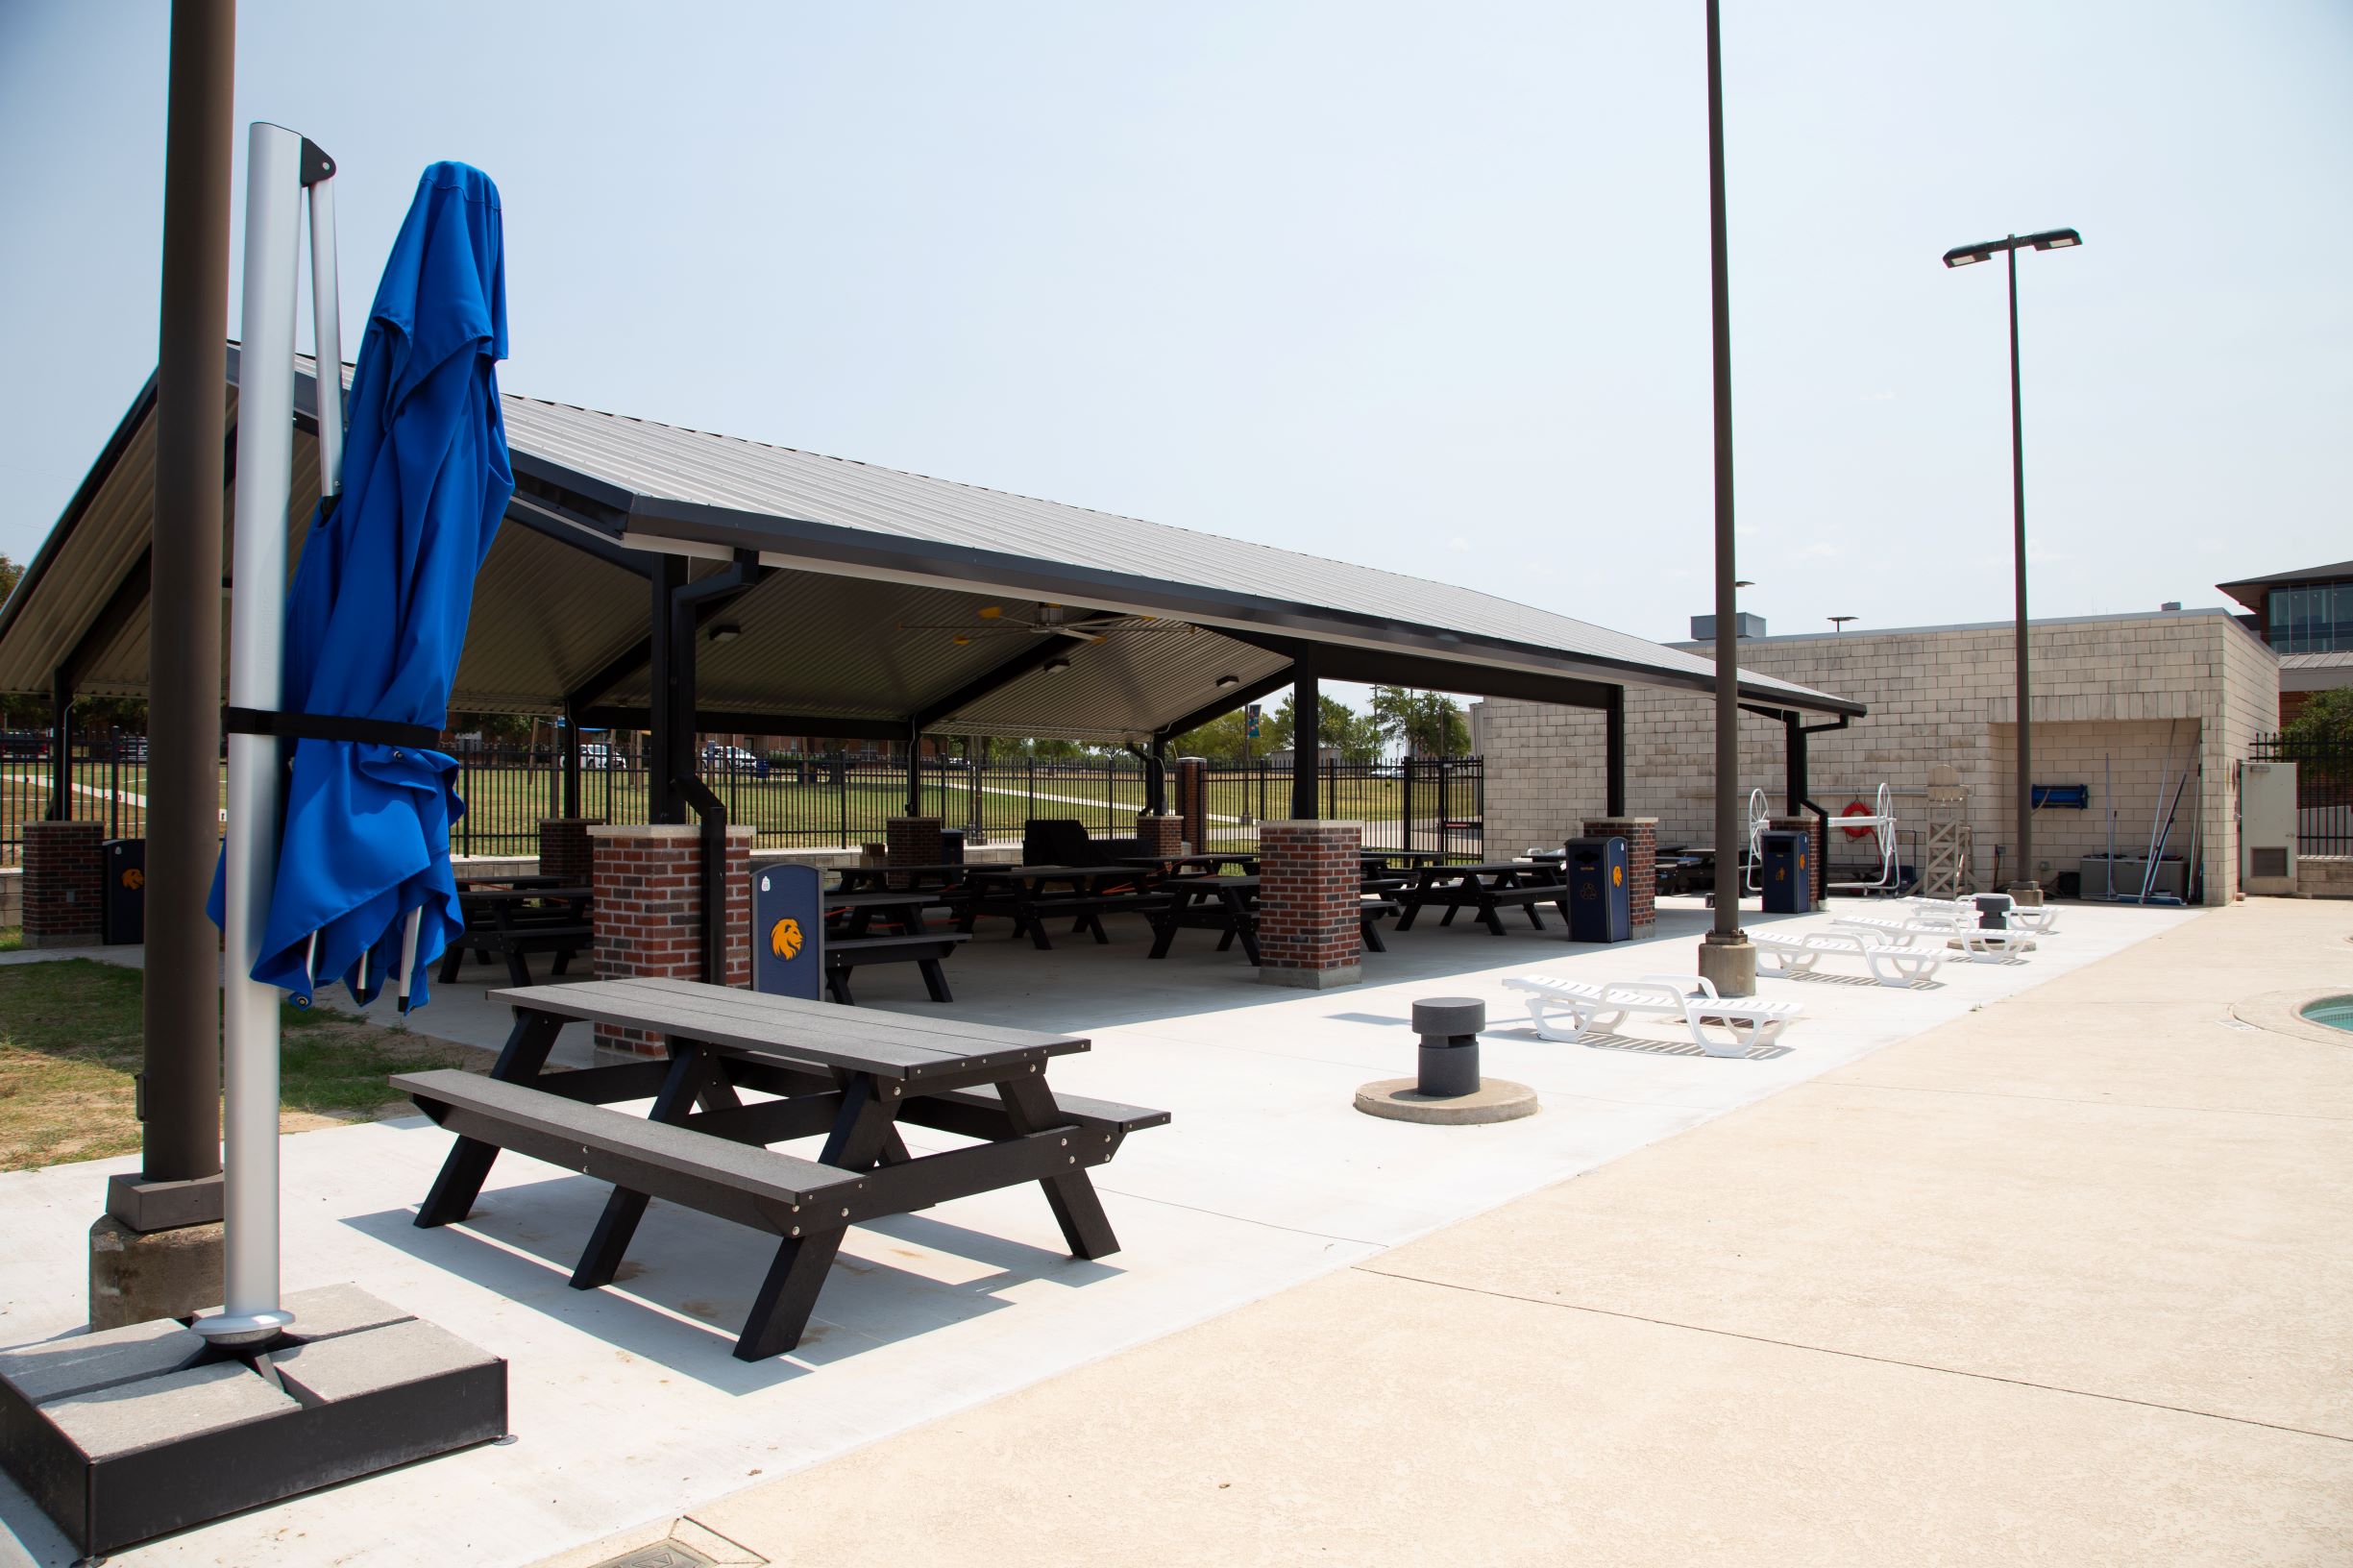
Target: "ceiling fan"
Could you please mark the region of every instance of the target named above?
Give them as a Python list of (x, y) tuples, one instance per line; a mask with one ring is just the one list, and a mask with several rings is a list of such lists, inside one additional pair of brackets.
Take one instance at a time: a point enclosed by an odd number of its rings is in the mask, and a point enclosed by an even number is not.
[(962, 647), (980, 637), (1043, 635), (1074, 637), (1092, 643), (1104, 643), (1112, 630), (1149, 623), (1157, 619), (1149, 616), (1074, 611), (1058, 603), (1041, 602), (1032, 605), (1028, 616), (1009, 612), (1006, 606), (995, 604), (982, 605), (975, 613), (978, 624), (952, 625), (899, 623), (902, 631), (939, 631), (950, 633), (950, 642)]

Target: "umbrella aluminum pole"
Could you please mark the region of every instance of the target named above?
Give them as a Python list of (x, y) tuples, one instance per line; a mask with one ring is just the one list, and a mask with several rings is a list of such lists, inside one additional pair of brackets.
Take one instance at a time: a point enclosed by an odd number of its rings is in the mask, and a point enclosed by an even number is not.
[[(230, 672), (230, 705), (267, 713), (281, 710), (293, 433), (295, 329), (302, 199), (307, 172), (329, 167), (303, 136), (259, 121), (250, 131), (237, 433)], [(293, 1320), (280, 1301), (280, 997), (276, 988), (252, 980), (274, 878), (281, 802), (281, 754), (273, 736), (231, 733), (224, 876), (225, 1311), (194, 1324), (209, 1340), (230, 1345), (267, 1342)], [(320, 310), (320, 458), (325, 489), (338, 483), (341, 449), (339, 335), (333, 300), (332, 212), (322, 176), (313, 184), (314, 306)]]

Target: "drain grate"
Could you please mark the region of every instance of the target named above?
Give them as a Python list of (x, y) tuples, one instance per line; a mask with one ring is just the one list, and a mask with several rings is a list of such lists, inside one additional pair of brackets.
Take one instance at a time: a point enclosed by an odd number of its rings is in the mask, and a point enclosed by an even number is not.
[(598, 1564), (593, 1568), (715, 1568), (716, 1560), (672, 1538), (647, 1546)]

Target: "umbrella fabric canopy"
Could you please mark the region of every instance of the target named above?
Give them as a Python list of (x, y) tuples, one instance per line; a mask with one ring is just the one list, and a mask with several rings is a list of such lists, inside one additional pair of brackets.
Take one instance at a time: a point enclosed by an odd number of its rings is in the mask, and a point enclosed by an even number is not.
[[(426, 169), (379, 286), (355, 365), (340, 496), (322, 504), (306, 537), (286, 611), (283, 710), (443, 728), (478, 576), (513, 488), (494, 365), (507, 354), (500, 196), (488, 176), (463, 163), (440, 162)], [(304, 738), (295, 743), (278, 867), (255, 979), (309, 998), (314, 981), (340, 976), (363, 1004), (399, 969), (408, 913), (422, 910), (409, 1003), (423, 1002), (425, 973), (463, 929), (449, 857), (449, 826), (463, 813), (452, 756), (410, 747)]]

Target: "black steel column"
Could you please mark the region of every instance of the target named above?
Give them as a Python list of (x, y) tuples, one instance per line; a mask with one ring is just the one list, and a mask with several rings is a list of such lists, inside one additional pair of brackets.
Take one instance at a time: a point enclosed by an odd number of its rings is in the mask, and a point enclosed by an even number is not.
[(1294, 668), (1293, 703), (1294, 714), (1291, 817), (1299, 821), (1319, 820), (1317, 781), (1320, 747), (1320, 714), (1319, 676), (1313, 669), (1303, 666)]
[[(151, 580), (159, 588), (149, 599), (149, 737), (144, 897), (147, 911), (142, 998), (142, 1171), (110, 1183), (109, 1212), (135, 1229), (210, 1222), (220, 1218), (219, 933), (203, 912), (220, 845), (224, 452), (229, 451), (225, 402), (233, 164), (235, 8), (233, 0), (174, 0), (171, 14), (163, 207)], [(178, 1189), (173, 1213), (143, 1201), (147, 1184), (201, 1184)]]
[(51, 696), (53, 728), (50, 763), (50, 797), (45, 814), (47, 820), (60, 821), (71, 820), (71, 806), (73, 725), (72, 716), (73, 691), (65, 671), (61, 668), (53, 674)]
[(1150, 747), (1147, 776), (1147, 810), (1156, 816), (1167, 814), (1166, 771), (1167, 741), (1165, 737), (1155, 737)]
[(563, 768), (561, 815), (569, 820), (581, 817), (581, 747), (578, 711), (568, 701), (564, 711)]
[(1808, 732), (1801, 722), (1801, 715), (1794, 711), (1783, 714), (1785, 732), (1785, 815), (1795, 818), (1799, 815), (1808, 795)]
[[(648, 821), (654, 823), (677, 823), (685, 821), (685, 807), (674, 781), (692, 772), (695, 722), (691, 618), (679, 615), (674, 593), (687, 583), (688, 562), (683, 556), (659, 554), (650, 575), (650, 744)], [(688, 635), (682, 640), (676, 633), (676, 622), (688, 622)]]
[(1625, 687), (1613, 688), (1612, 699), (1605, 709), (1605, 816), (1615, 819), (1626, 815), (1626, 776)]
[(911, 726), (906, 741), (907, 749), (905, 762), (906, 787), (905, 815), (911, 818), (922, 816), (919, 748), (920, 731)]

